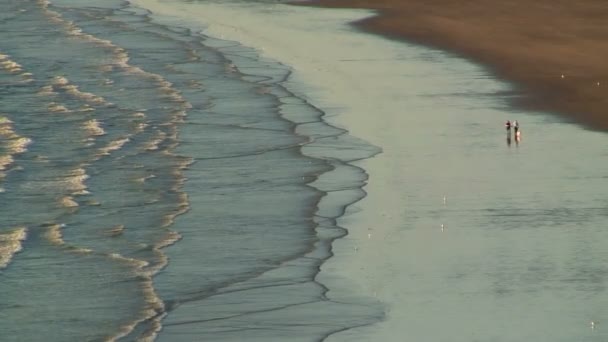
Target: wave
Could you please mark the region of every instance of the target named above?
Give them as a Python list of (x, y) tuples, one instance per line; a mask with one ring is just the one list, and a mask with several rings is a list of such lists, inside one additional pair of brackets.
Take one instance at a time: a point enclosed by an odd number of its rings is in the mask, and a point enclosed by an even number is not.
[(59, 199), (59, 203), (62, 207), (69, 208), (75, 208), (79, 206), (79, 205), (74, 199), (72, 196), (64, 196)]
[(0, 234), (0, 269), (5, 268), (10, 262), (15, 254), (22, 250), (22, 243), (26, 240), (27, 236), (27, 227), (19, 227), (10, 232), (6, 233)]
[(63, 188), (69, 191), (73, 195), (81, 195), (88, 194), (87, 187), (85, 182), (89, 177), (83, 167), (79, 167), (69, 172), (61, 182)]
[(69, 80), (64, 76), (55, 76), (52, 81), (51, 85), (51, 89), (46, 88), (44, 92), (41, 90), (38, 94), (52, 94), (58, 91), (62, 91), (76, 98), (84, 101), (89, 104), (98, 105), (112, 105), (102, 97), (89, 92), (81, 91), (77, 85), (71, 84)]
[(50, 224), (48, 225), (47, 226), (47, 230), (44, 236), (50, 243), (56, 246), (61, 246), (65, 244), (65, 242), (63, 241), (61, 229), (64, 226), (60, 224)]
[(122, 137), (107, 144), (106, 146), (99, 149), (99, 153), (97, 155), (98, 157), (110, 155), (111, 152), (121, 149), (124, 145), (130, 141), (130, 137)]
[(159, 145), (166, 139), (167, 134), (161, 131), (158, 131), (155, 138), (152, 139), (145, 143), (143, 147), (147, 151), (152, 151), (157, 150), (159, 149)]
[[(13, 128), (13, 122), (5, 116), (0, 116), (0, 148), (6, 152), (0, 155), (0, 171), (6, 171), (14, 162), (14, 156), (23, 153), (27, 151), (27, 147), (32, 141), (31, 139), (18, 135)], [(1, 173), (0, 175), (0, 179), (3, 178)]]
[(76, 98), (81, 99), (89, 103), (97, 105), (111, 105), (102, 97), (89, 92), (84, 92), (79, 90), (78, 86), (74, 85), (64, 85), (60, 87), (67, 93), (71, 95)]
[(163, 317), (165, 313), (165, 307), (163, 301), (161, 300), (153, 286), (153, 282), (152, 278), (155, 272), (151, 272), (145, 268), (150, 264), (146, 261), (127, 257), (117, 253), (109, 253), (108, 257), (117, 261), (126, 263), (132, 266), (135, 270), (136, 275), (140, 278), (140, 287), (146, 304), (139, 314), (138, 318), (119, 327), (117, 332), (108, 339), (111, 341), (115, 341), (127, 336), (140, 324), (144, 322), (149, 322), (158, 320), (158, 323), (152, 324), (150, 329), (145, 334), (144, 338), (137, 339), (144, 341), (152, 341), (161, 329), (159, 317)]
[(63, 195), (58, 199), (59, 203), (69, 204), (72, 199), (73, 201), (73, 196), (89, 194), (85, 181), (90, 177), (82, 166), (79, 166), (58, 177), (55, 177), (51, 179), (38, 180), (27, 182), (22, 185), (23, 189), (28, 190), (36, 189), (48, 193), (56, 192)]
[(14, 61), (9, 58), (11, 56), (4, 54), (0, 54), (0, 65), (3, 69), (9, 73), (13, 74), (17, 74), (23, 71), (23, 70), (22, 66), (18, 63)]
[[(192, 106), (171, 83), (158, 74), (153, 73), (136, 66), (129, 64), (130, 57), (126, 50), (106, 39), (99, 38), (85, 32), (72, 21), (65, 18), (58, 12), (52, 9), (50, 1), (38, 0), (37, 3), (50, 21), (60, 26), (67, 35), (99, 46), (112, 54), (110, 62), (99, 67), (101, 72), (118, 72), (125, 76), (134, 75), (142, 79), (153, 83), (156, 91), (160, 94), (159, 99), (172, 105), (168, 109), (169, 119), (154, 126), (163, 128), (142, 146), (144, 150), (176, 158), (172, 151), (178, 144), (175, 125), (180, 122)], [(152, 252), (154, 261), (141, 260), (125, 256), (118, 252), (106, 254), (114, 261), (126, 263), (132, 267), (138, 279), (146, 303), (139, 315), (132, 320), (120, 326), (114, 335), (110, 336), (109, 340), (117, 340), (129, 335), (139, 326), (140, 331), (144, 325), (146, 329), (138, 340), (153, 340), (161, 328), (161, 320), (165, 314), (164, 304), (154, 289), (152, 277), (167, 265), (168, 259), (161, 249), (166, 247), (181, 239), (181, 234), (168, 230), (176, 216), (188, 210), (188, 200), (186, 194), (181, 194), (175, 210), (163, 216), (161, 227), (166, 233), (155, 242), (148, 245)], [(66, 76), (57, 76), (52, 81), (51, 85), (38, 91), (40, 95), (66, 94), (91, 106), (99, 106), (112, 105), (104, 97), (83, 90)], [(110, 156), (116, 151), (123, 149), (130, 142), (135, 139), (134, 135), (144, 132), (149, 126), (144, 122), (146, 115), (141, 110), (133, 114), (131, 132), (113, 138), (102, 147), (97, 149), (89, 163), (95, 162), (105, 156)], [(75, 170), (61, 183), (70, 192), (59, 199), (64, 207), (75, 208), (76, 202), (73, 196), (85, 192), (87, 188), (84, 182), (87, 177), (85, 170), (81, 167)], [(93, 137), (105, 134), (99, 120), (91, 118), (81, 126)], [(128, 227), (118, 224), (105, 231), (106, 237), (116, 239), (123, 235)], [(182, 162), (171, 175), (178, 180), (172, 190), (180, 193), (184, 177), (181, 172)], [(49, 228), (49, 232), (53, 232), (54, 241), (65, 244), (61, 238), (61, 226), (55, 225)], [(53, 101), (52, 109), (58, 112), (66, 112), (71, 109)], [(104, 76), (101, 86), (113, 86), (113, 80)]]
[(65, 106), (61, 104), (54, 102), (52, 102), (48, 104), (47, 108), (49, 112), (56, 113), (68, 113), (72, 111)]
[(43, 96), (52, 96), (57, 94), (58, 93), (54, 92), (53, 87), (52, 85), (47, 85), (42, 87), (41, 87), (37, 93), (38, 95)]
[(90, 134), (88, 135), (95, 136), (101, 136), (106, 134), (99, 121), (95, 119), (91, 119), (91, 120), (86, 121), (83, 125), (84, 130)]

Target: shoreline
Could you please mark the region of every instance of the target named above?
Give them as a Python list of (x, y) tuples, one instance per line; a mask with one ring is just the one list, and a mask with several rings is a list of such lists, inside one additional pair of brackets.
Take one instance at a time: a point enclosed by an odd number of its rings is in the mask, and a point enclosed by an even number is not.
[[(221, 284), (213, 294), (198, 297), (187, 294), (179, 300), (171, 300), (159, 339), (174, 339), (181, 334), (194, 332), (203, 327), (211, 327), (216, 321), (242, 328), (254, 321), (280, 327), (285, 331), (299, 329), (291, 333), (323, 340), (342, 331), (374, 324), (383, 319), (383, 312), (377, 302), (368, 303), (366, 298), (349, 302), (330, 302), (325, 295), (331, 290), (327, 285), (317, 279), (324, 263), (335, 255), (332, 250), (333, 242), (347, 235), (347, 230), (336, 223), (349, 206), (364, 197), (363, 187), (367, 178), (364, 170), (350, 164), (354, 161), (373, 157), (379, 150), (347, 135), (346, 130), (325, 119), (327, 113), (310, 104), (296, 86), (296, 91), (287, 86), (294, 70), (279, 61), (265, 57), (250, 45), (230, 37), (241, 29), (231, 25), (226, 33), (221, 29), (210, 34), (217, 25), (211, 20), (204, 23), (210, 25), (200, 32), (206, 37), (203, 45), (221, 51), (232, 70), (251, 82), (265, 87), (264, 93), (275, 97), (279, 118), (292, 123), (291, 134), (308, 139), (293, 147), (304, 161), (303, 167), (317, 166), (303, 177), (300, 185), (317, 193), (305, 210), (310, 212), (310, 226), (313, 238), (305, 237), (300, 241), (308, 246), (305, 251), (296, 253), (269, 267), (240, 275), (235, 280)], [(177, 23), (178, 27), (198, 30), (199, 13), (206, 9), (216, 18), (231, 17), (224, 7), (166, 6), (155, 0), (139, 0), (130, 2), (132, 6), (150, 11), (153, 21), (174, 25), (173, 18), (183, 16), (184, 20)], [(197, 235), (178, 223), (174, 228), (185, 236), (180, 245), (166, 252), (173, 261), (155, 281), (159, 289), (166, 289), (180, 270), (190, 263), (183, 250), (194, 250), (201, 245), (190, 243)], [(248, 332), (249, 336), (264, 336), (265, 341), (276, 334), (273, 329), (262, 329)], [(192, 317), (214, 317), (191, 324), (193, 328), (184, 326), (182, 322), (190, 322)], [(289, 316), (300, 316), (300, 322), (305, 328), (292, 327)], [(194, 209), (201, 201), (194, 193), (188, 190)], [(204, 304), (222, 306), (221, 310), (216, 312), (207, 308), (198, 311)], [(341, 317), (341, 321), (328, 326), (322, 323), (330, 321), (332, 317)], [(196, 181), (195, 172), (187, 171), (188, 179)], [(226, 305), (235, 317), (225, 317)], [(308, 310), (324, 312), (317, 315), (307, 315)], [(193, 150), (184, 154), (192, 156), (197, 152)], [(292, 292), (301, 292), (295, 298)], [(255, 68), (262, 64), (266, 68)]]
[(437, 0), (425, 2), (386, 0), (375, 1), (363, 0), (316, 0), (306, 3), (299, 2), (295, 5), (332, 8), (374, 9), (378, 15), (351, 23), (357, 28), (389, 38), (441, 49), (484, 65), (499, 78), (515, 86), (508, 102), (519, 109), (555, 113), (564, 120), (578, 123), (591, 130), (608, 131), (608, 67), (605, 62), (608, 58), (608, 27), (603, 19), (608, 17), (608, 3), (590, 0), (575, 3), (544, 0), (530, 4), (522, 0), (506, 3), (497, 1), (477, 0), (470, 1), (465, 5), (447, 0)]

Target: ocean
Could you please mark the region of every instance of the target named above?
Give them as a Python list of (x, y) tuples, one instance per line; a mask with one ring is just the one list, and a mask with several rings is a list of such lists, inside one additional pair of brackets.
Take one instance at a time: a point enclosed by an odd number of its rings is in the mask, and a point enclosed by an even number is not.
[[(190, 320), (199, 324), (200, 333), (185, 340), (212, 340), (245, 334), (249, 330), (231, 322), (247, 320), (251, 326), (266, 315), (301, 315), (300, 328), (286, 321), (250, 328), (247, 336), (264, 340), (296, 333), (303, 339), (317, 339), (338, 330), (371, 322), (378, 313), (370, 309), (368, 315), (349, 314), (345, 304), (327, 302), (324, 293), (328, 290), (314, 279), (320, 264), (331, 255), (331, 241), (346, 234), (334, 221), (348, 205), (363, 196), (364, 171), (346, 164), (349, 160), (369, 157), (378, 151), (322, 120), (324, 113), (280, 85), (291, 73), (287, 66), (260, 57), (255, 50), (231, 42), (214, 39), (178, 26), (168, 26), (152, 21), (148, 12), (123, 1), (7, 1), (0, 4), (0, 30), (4, 32), (0, 52), (0, 189), (0, 332), (2, 341), (51, 341), (154, 340), (172, 311), (187, 302), (208, 303), (204, 315), (191, 315)], [(317, 325), (320, 317), (308, 315), (319, 308), (326, 315), (341, 315), (339, 322)], [(329, 192), (342, 195), (320, 207), (320, 199)], [(316, 151), (307, 155), (301, 151), (305, 144)]]
[[(372, 12), (319, 9), (287, 5), (274, 1), (125, 1), (27, 0), (0, 3), (0, 94), (0, 341), (506, 341), (605, 341), (608, 292), (606, 134), (585, 129), (549, 113), (528, 112), (510, 107), (514, 86), (496, 80), (491, 71), (444, 51), (398, 42), (356, 31), (348, 22), (370, 16)], [(503, 124), (508, 119), (521, 122), (522, 138), (506, 137)]]

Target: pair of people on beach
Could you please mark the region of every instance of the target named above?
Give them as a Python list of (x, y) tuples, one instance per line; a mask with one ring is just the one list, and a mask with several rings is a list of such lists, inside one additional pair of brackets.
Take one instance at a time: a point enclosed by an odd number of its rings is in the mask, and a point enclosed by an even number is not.
[(511, 143), (511, 128), (515, 129), (514, 130), (515, 140), (516, 144), (518, 144), (521, 138), (519, 128), (519, 124), (517, 120), (516, 120), (512, 122), (508, 120), (507, 120), (505, 124), (505, 125), (507, 132), (507, 143), (510, 147)]
[(519, 124), (517, 120), (516, 120), (512, 122), (508, 120), (507, 120), (505, 124), (505, 126), (508, 134), (509, 133), (510, 134), (512, 126), (513, 127), (515, 135), (517, 136), (519, 131)]

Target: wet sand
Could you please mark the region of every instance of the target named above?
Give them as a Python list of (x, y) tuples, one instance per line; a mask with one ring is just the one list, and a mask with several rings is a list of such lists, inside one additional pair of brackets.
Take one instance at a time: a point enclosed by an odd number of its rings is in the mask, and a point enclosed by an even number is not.
[(565, 0), (542, 0), (531, 2), (524, 0), (515, 0), (506, 2), (491, 0), (470, 0), (465, 2), (448, 0), (415, 1), (379, 0), (320, 0), (312, 3), (319, 6), (334, 7), (365, 8), (378, 10), (381, 15), (359, 21), (356, 25), (366, 30), (397, 39), (401, 39), (447, 50), (490, 67), (498, 77), (515, 85), (515, 92), (512, 97), (513, 103), (524, 109), (557, 113), (568, 121), (574, 121), (590, 128), (604, 131), (608, 130), (608, 48), (608, 24), (608, 2), (601, 0), (583, 0), (574, 2)]

